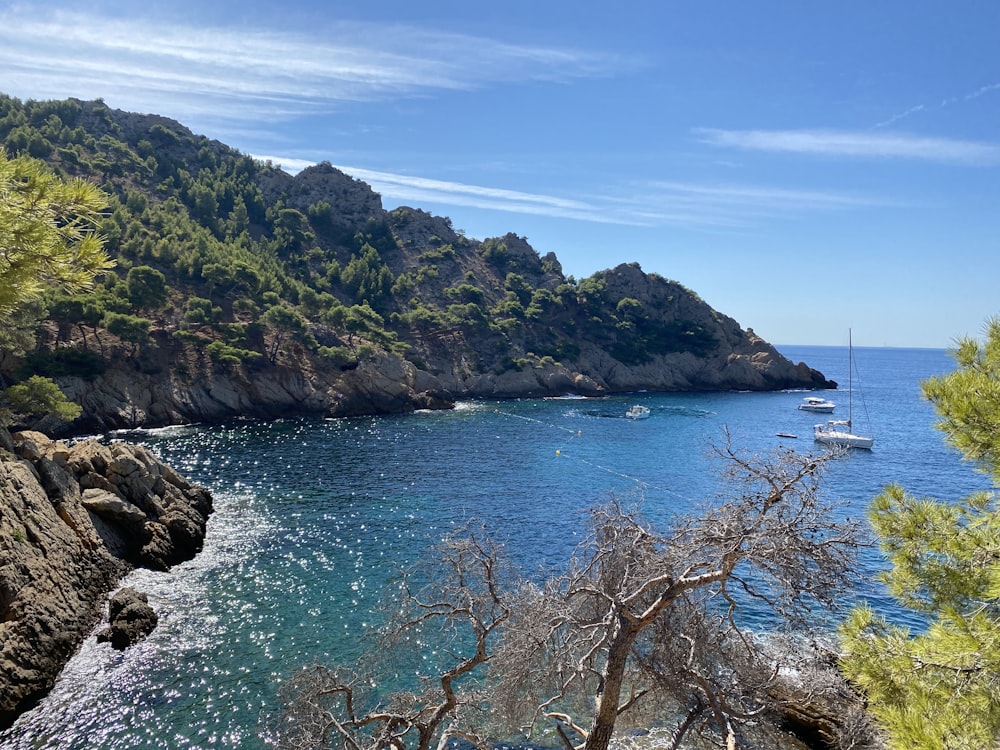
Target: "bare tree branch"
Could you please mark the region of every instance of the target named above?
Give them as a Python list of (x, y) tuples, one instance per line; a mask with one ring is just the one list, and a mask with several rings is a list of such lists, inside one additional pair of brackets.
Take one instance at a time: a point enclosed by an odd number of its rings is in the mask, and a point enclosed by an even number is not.
[[(529, 693), (547, 714), (590, 715), (589, 728), (583, 736), (585, 750), (605, 750), (618, 720), (637, 709), (645, 696), (660, 706), (673, 700), (683, 721), (678, 726), (678, 742), (698, 724), (724, 744), (740, 744), (740, 724), (756, 721), (770, 704), (767, 692), (779, 667), (761, 654), (759, 643), (742, 624), (743, 612), (752, 607), (776, 626), (805, 624), (819, 607), (832, 605), (849, 583), (858, 537), (858, 524), (840, 523), (819, 495), (819, 477), (828, 456), (809, 456), (786, 451), (763, 457), (742, 455), (727, 438), (716, 450), (730, 493), (697, 515), (678, 519), (662, 532), (615, 499), (591, 511), (591, 533), (577, 551), (559, 586), (547, 586), (541, 595), (557, 599), (538, 608), (558, 609), (558, 617), (547, 617), (544, 632), (532, 620), (540, 610), (515, 605), (498, 654), (491, 665), (499, 686), (494, 696), (501, 705), (512, 708)], [(583, 723), (562, 719), (566, 727)], [(516, 654), (518, 669), (508, 669)], [(592, 705), (584, 699), (589, 688)]]
[(728, 437), (715, 451), (728, 492), (698, 513), (676, 518), (661, 529), (615, 498), (589, 510), (589, 532), (561, 574), (542, 581), (522, 580), (503, 562), (502, 547), (472, 523), (444, 541), (431, 568), (401, 571), (390, 618), (375, 652), (395, 660), (432, 639), (437, 652), (448, 657), (420, 679), (422, 689), (383, 696), (376, 688), (380, 666), (373, 658), (349, 678), (320, 667), (302, 671), (283, 692), (288, 700), (279, 748), (331, 747), (336, 743), (345, 750), (441, 750), (451, 736), (485, 747), (485, 737), (537, 736), (571, 750), (607, 750), (620, 721), (642, 723), (646, 709), (674, 713), (678, 722), (666, 746), (676, 748), (696, 736), (717, 747), (740, 748), (768, 712), (779, 709), (789, 693), (779, 685), (782, 669), (794, 663), (787, 650), (766, 647), (753, 626), (765, 620), (770, 630), (811, 625), (819, 608), (832, 606), (850, 583), (860, 525), (837, 520), (832, 507), (821, 500), (819, 478), (830, 453), (817, 457), (782, 450), (765, 457), (745, 455), (733, 448)]

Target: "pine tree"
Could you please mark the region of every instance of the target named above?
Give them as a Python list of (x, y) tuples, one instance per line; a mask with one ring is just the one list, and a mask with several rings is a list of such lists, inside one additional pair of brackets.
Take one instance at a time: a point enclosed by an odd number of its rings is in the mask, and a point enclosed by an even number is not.
[[(5, 150), (0, 147), (0, 355), (20, 353), (27, 349), (32, 338), (32, 321), (44, 313), (40, 304), (43, 291), (51, 287), (66, 293), (81, 292), (91, 287), (95, 276), (115, 265), (106, 255), (96, 228), (107, 200), (98, 188), (82, 180), (63, 181), (40, 162), (24, 156), (9, 159)], [(79, 405), (68, 403), (56, 384), (46, 378), (34, 377), (25, 382), (6, 389), (1, 398), (0, 423), (8, 423), (15, 412), (25, 414), (48, 413), (66, 420), (75, 419), (81, 412)]]
[[(1000, 740), (1000, 509), (995, 492), (980, 492), (955, 503), (912, 497), (900, 486), (889, 486), (873, 503), (868, 515), (891, 567), (880, 577), (898, 603), (928, 622), (926, 629), (917, 631), (892, 623), (866, 605), (857, 607), (840, 630), (845, 653), (841, 663), (846, 676), (866, 693), (871, 713), (887, 732), (891, 750), (950, 750), (997, 747)], [(960, 340), (955, 355), (959, 368), (951, 374), (930, 379), (922, 384), (924, 394), (934, 405), (947, 440), (996, 481), (1000, 480), (1000, 318), (989, 321), (985, 343), (968, 338)]]
[(23, 156), (10, 159), (0, 148), (0, 321), (40, 295), (47, 287), (54, 286), (70, 293), (88, 288), (95, 275), (109, 269), (113, 264), (105, 254), (101, 240), (94, 230), (101, 217), (100, 212), (108, 201), (97, 187), (82, 180), (63, 181), (40, 162)]

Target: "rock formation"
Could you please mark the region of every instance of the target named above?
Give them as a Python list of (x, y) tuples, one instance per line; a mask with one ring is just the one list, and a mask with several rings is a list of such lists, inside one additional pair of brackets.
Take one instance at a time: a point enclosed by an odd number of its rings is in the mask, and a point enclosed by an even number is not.
[(84, 417), (73, 424), (42, 423), (42, 429), (57, 435), (69, 428), (74, 434), (200, 422), (214, 423), (241, 416), (266, 419), (295, 415), (351, 416), (396, 413), (428, 408), (449, 408), (459, 398), (541, 397), (568, 393), (597, 396), (641, 390), (669, 391), (774, 390), (785, 388), (827, 388), (836, 386), (804, 363), (794, 364), (757, 336), (743, 334), (734, 320), (720, 316), (708, 324), (721, 345), (710, 357), (681, 352), (655, 356), (647, 363), (624, 365), (598, 346), (582, 343), (574, 361), (544, 361), (509, 369), (494, 364), (485, 368), (479, 354), (487, 345), (462, 331), (454, 331), (434, 342), (425, 342), (421, 367), (390, 353), (378, 350), (348, 370), (337, 369), (301, 348), (290, 346), (277, 364), (221, 367), (175, 342), (166, 342), (155, 356), (175, 363), (190, 359), (189, 372), (199, 372), (198, 378), (182, 377), (165, 365), (138, 370), (128, 362), (116, 362), (97, 378), (62, 376), (56, 380), (69, 398), (84, 407)]
[(35, 432), (10, 433), (0, 428), (0, 727), (5, 727), (44, 696), (67, 661), (100, 620), (108, 592), (114, 589), (123, 575), (136, 566), (162, 570), (190, 558), (201, 549), (212, 501), (208, 491), (188, 482), (141, 447), (117, 443), (106, 445), (90, 439), (70, 446)]
[(123, 650), (149, 635), (158, 623), (158, 616), (149, 604), (147, 596), (131, 587), (127, 587), (116, 592), (109, 601), (109, 626), (97, 634), (97, 641), (102, 642), (110, 642), (115, 649)]
[[(295, 415), (349, 416), (405, 412), (425, 408), (448, 408), (455, 396), (400, 357), (377, 351), (347, 370), (334, 367), (298, 347), (290, 345), (277, 363), (242, 366), (219, 366), (199, 351), (162, 336), (162, 346), (152, 350), (144, 369), (136, 369), (133, 362), (119, 360), (96, 378), (61, 377), (56, 380), (69, 398), (83, 406), (85, 416), (71, 425), (46, 422), (41, 425), (49, 434), (95, 433), (124, 428), (150, 427), (199, 422), (213, 423), (239, 417), (270, 419)], [(184, 363), (183, 372), (198, 373), (195, 377), (184, 376), (178, 363)]]

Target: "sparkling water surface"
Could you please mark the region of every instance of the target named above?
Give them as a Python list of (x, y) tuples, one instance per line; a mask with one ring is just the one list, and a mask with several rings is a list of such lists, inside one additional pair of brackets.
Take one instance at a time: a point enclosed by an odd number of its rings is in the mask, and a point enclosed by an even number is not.
[[(710, 445), (722, 443), (727, 428), (736, 446), (762, 453), (784, 445), (805, 452), (819, 450), (812, 440), (812, 424), (829, 417), (796, 409), (805, 393), (634, 394), (597, 399), (574, 398), (463, 402), (451, 411), (337, 420), (301, 419), (168, 428), (116, 436), (148, 446), (187, 477), (212, 489), (216, 503), (203, 553), (166, 574), (138, 570), (124, 582), (147, 593), (161, 620), (151, 637), (121, 654), (89, 638), (46, 700), (0, 736), (1, 748), (261, 748), (279, 684), (299, 667), (316, 662), (351, 663), (362, 647), (359, 637), (378, 617), (378, 595), (393, 570), (415, 559), (454, 525), (475, 517), (506, 540), (511, 556), (530, 573), (559, 566), (581, 538), (582, 511), (612, 494), (630, 500), (642, 498), (645, 513), (660, 520), (704, 505), (719, 494), (718, 465), (710, 456)], [(991, 485), (942, 442), (931, 406), (920, 398), (919, 381), (954, 368), (944, 350), (855, 348), (854, 429), (876, 435), (874, 451), (854, 451), (831, 465), (823, 491), (856, 518), (886, 483), (897, 482), (916, 495), (953, 499)], [(842, 385), (828, 396), (837, 403), (836, 418), (847, 417), (847, 348), (785, 346), (780, 351), (794, 361), (804, 361)], [(881, 562), (873, 550), (859, 562), (859, 592), (890, 607), (871, 580)], [(627, 421), (624, 411), (635, 402), (651, 407), (649, 420)]]

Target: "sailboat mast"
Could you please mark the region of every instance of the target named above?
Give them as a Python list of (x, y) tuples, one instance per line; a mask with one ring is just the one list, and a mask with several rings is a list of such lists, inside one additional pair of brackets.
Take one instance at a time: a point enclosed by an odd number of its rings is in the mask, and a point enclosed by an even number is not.
[(849, 327), (849, 415), (847, 424), (849, 428), (852, 427), (853, 411), (853, 383), (852, 379), (853, 375), (853, 358), (852, 335), (851, 329)]

